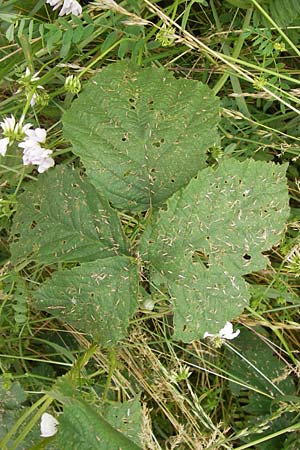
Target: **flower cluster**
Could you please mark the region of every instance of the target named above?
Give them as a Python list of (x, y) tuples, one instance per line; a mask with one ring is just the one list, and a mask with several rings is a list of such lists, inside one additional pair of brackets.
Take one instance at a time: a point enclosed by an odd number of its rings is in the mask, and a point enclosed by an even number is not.
[(287, 261), (286, 268), (287, 272), (292, 273), (295, 277), (299, 277), (300, 275), (300, 251), (299, 246), (297, 243), (288, 254), (286, 257), (286, 263)]
[(5, 157), (8, 147), (15, 141), (22, 141), (17, 145), (23, 149), (23, 164), (28, 165), (32, 164), (38, 166), (37, 170), (41, 174), (54, 165), (54, 159), (51, 157), (52, 151), (41, 146), (46, 140), (46, 130), (41, 128), (31, 129), (32, 125), (28, 123), (23, 125), (22, 121), (16, 123), (15, 116), (6, 118), (0, 123), (3, 132), (4, 138), (0, 139), (0, 154)]
[(30, 96), (30, 105), (33, 106), (37, 103), (40, 104), (47, 104), (48, 100), (48, 96), (44, 89), (43, 85), (37, 85), (36, 83), (40, 78), (37, 73), (31, 74), (30, 69), (27, 67), (24, 75), (22, 75), (18, 82), (22, 87), (15, 92), (18, 93), (22, 90), (24, 90), (27, 98), (27, 100)]
[(81, 84), (79, 78), (73, 75), (69, 75), (65, 80), (65, 82), (64, 86), (66, 90), (67, 91), (72, 93), (73, 94), (77, 94), (80, 92), (81, 88)]
[(45, 143), (46, 139), (46, 130), (41, 128), (37, 128), (34, 130), (29, 129), (24, 132), (26, 136), (23, 142), (19, 143), (19, 147), (23, 148), (23, 164), (28, 165), (32, 164), (34, 165), (38, 165), (38, 172), (41, 173), (45, 172), (47, 169), (54, 166), (54, 160), (50, 156), (52, 153), (52, 151), (44, 148), (40, 145)]
[(59, 17), (60, 16), (71, 14), (78, 16), (82, 14), (82, 8), (80, 4), (75, 0), (46, 0), (46, 4), (47, 3), (54, 8), (52, 9), (55, 10), (60, 7), (62, 7), (59, 13)]
[(238, 336), (240, 332), (240, 330), (233, 332), (233, 326), (230, 322), (226, 322), (225, 326), (216, 334), (211, 334), (207, 332), (205, 332), (203, 338), (210, 337), (216, 338), (219, 339), (226, 339), (231, 340)]

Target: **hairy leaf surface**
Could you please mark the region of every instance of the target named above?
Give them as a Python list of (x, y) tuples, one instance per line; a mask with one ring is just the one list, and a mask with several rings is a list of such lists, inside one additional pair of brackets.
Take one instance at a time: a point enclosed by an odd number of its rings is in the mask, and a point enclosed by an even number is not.
[(115, 211), (111, 209), (107, 201), (99, 196), (95, 188), (79, 175), (77, 171), (65, 166), (58, 166), (39, 176), (39, 181), (28, 183), (25, 192), (21, 195), (13, 227), (14, 242), (11, 246), (12, 262), (18, 264), (24, 260), (31, 261), (36, 261), (47, 264), (60, 261), (67, 262), (80, 262), (93, 260), (127, 252), (118, 217)]
[(148, 68), (144, 69), (130, 65), (125, 62), (119, 62), (104, 69), (91, 80), (63, 118), (65, 136), (71, 141), (75, 154), (81, 158), (91, 182), (118, 208), (134, 211), (141, 211), (153, 206), (158, 206), (180, 188), (188, 183), (193, 176), (206, 165), (206, 150), (217, 142), (216, 126), (219, 114), (218, 101), (212, 94), (208, 87), (196, 81), (182, 79), (176, 80), (171, 73), (164, 69)]
[(110, 346), (125, 337), (130, 317), (138, 310), (137, 291), (138, 277), (136, 265), (132, 263), (132, 258), (124, 256), (116, 256), (83, 264), (70, 270), (58, 271), (44, 284), (34, 294), (34, 303), (36, 307), (49, 313), (92, 336), (93, 340), (104, 346)]
[[(91, 406), (80, 400), (74, 400), (64, 407), (64, 412), (59, 421), (59, 432), (57, 435), (57, 442), (60, 449), (69, 448), (75, 450), (141, 450), (141, 447), (135, 443), (135, 439), (131, 439), (128, 435), (132, 431), (124, 430), (124, 420), (122, 430), (118, 430), (119, 422), (119, 414), (117, 413), (115, 419), (110, 423), (99, 414), (95, 407)], [(131, 420), (131, 407), (127, 405), (127, 412), (129, 412), (127, 419)], [(139, 428), (140, 423), (136, 423), (134, 428)]]
[(265, 267), (269, 260), (262, 253), (278, 242), (289, 212), (285, 173), (286, 167), (250, 160), (239, 162), (235, 160), (226, 160), (215, 170), (208, 168), (204, 170), (184, 189), (172, 197), (167, 204), (167, 209), (162, 211), (149, 239), (148, 257), (155, 277), (155, 272), (168, 284), (175, 309), (175, 337), (187, 341), (201, 337), (205, 331), (215, 333), (223, 327), (226, 322), (239, 314), (248, 302), (249, 296), (247, 286), (242, 276)]

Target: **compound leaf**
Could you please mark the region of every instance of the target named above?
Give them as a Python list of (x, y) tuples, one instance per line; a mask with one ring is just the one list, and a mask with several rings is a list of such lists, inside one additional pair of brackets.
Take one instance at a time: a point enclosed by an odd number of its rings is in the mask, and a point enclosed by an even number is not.
[(20, 197), (18, 209), (14, 218), (14, 223), (12, 232), (14, 236), (14, 241), (11, 246), (12, 260), (13, 264), (17, 264), (23, 261), (29, 262), (34, 261), (47, 264), (60, 261), (65, 262), (82, 262), (112, 256), (118, 253), (127, 253), (126, 247), (118, 217), (115, 211), (109, 206), (108, 202), (99, 196), (94, 187), (75, 170), (65, 166), (58, 166), (39, 176), (39, 181), (28, 183), (25, 192)]
[(225, 323), (240, 313), (247, 303), (249, 296), (247, 286), (242, 276), (265, 267), (269, 260), (262, 253), (278, 242), (289, 212), (288, 203), (288, 194), (285, 177), (286, 166), (282, 166), (249, 160), (243, 162), (225, 160), (216, 170), (208, 168), (199, 173), (198, 177), (192, 180), (187, 187), (175, 195), (168, 201), (166, 210), (162, 211), (148, 241), (148, 258), (154, 278), (159, 279), (167, 284), (174, 302), (175, 316), (175, 338), (187, 341), (201, 337), (205, 331), (215, 333), (223, 327)]
[(53, 274), (52, 278), (42, 285), (34, 294), (34, 303), (37, 308), (43, 310), (81, 330), (92, 336), (93, 340), (104, 346), (110, 346), (125, 337), (130, 318), (138, 308), (137, 293), (138, 275), (136, 266), (128, 256), (116, 256), (85, 263), (80, 266), (69, 270), (58, 271)]
[(175, 80), (173, 75), (164, 69), (150, 68), (143, 69), (129, 64), (123, 61), (109, 66), (96, 75), (87, 85), (85, 89), (74, 102), (63, 118), (65, 137), (71, 141), (74, 153), (80, 157), (86, 169), (90, 180), (99, 191), (103, 192), (115, 207), (123, 210), (142, 211), (152, 206), (159, 206), (176, 191), (187, 184), (198, 171), (206, 166), (206, 150), (217, 142), (216, 126), (219, 113), (219, 103), (208, 87), (196, 81), (183, 79)]

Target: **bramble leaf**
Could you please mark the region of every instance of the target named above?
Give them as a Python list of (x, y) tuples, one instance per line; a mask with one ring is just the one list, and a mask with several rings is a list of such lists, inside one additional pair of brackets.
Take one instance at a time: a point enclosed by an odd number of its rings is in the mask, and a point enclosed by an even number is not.
[(90, 261), (115, 255), (119, 253), (128, 253), (117, 214), (109, 205), (107, 201), (99, 196), (94, 187), (75, 170), (65, 166), (58, 166), (39, 176), (39, 181), (27, 183), (25, 192), (20, 197), (12, 231), (14, 240), (11, 246), (12, 264), (34, 261), (41, 263), (50, 264), (54, 262), (79, 262)]
[(185, 185), (202, 169), (206, 166), (206, 150), (217, 142), (216, 126), (218, 122), (219, 110), (219, 102), (208, 87), (196, 81), (183, 79), (176, 80), (170, 72), (164, 69), (150, 68), (143, 69), (129, 64), (123, 61), (108, 66), (87, 83), (85, 89), (74, 102), (63, 118), (65, 137), (71, 141), (74, 153), (80, 157), (86, 169), (90, 180), (99, 191), (103, 193), (115, 207), (123, 210), (142, 211), (152, 206), (157, 207), (166, 201), (172, 194)]
[(85, 263), (72, 269), (55, 272), (50, 280), (43, 284), (34, 294), (34, 303), (37, 308), (43, 310), (81, 330), (92, 336), (93, 340), (104, 346), (110, 346), (125, 337), (130, 318), (138, 309), (137, 291), (138, 277), (137, 268), (130, 257), (122, 256), (117, 256)]
[[(141, 447), (135, 443), (137, 436), (133, 437), (129, 437), (127, 433), (131, 434), (130, 427), (124, 426), (124, 420), (122, 429), (119, 429), (120, 416), (122, 416), (124, 407), (120, 405), (121, 409), (120, 414), (115, 410), (116, 416), (113, 420), (112, 416), (109, 421), (97, 412), (96, 408), (87, 404), (84, 401), (72, 399), (64, 408), (64, 412), (59, 419), (59, 432), (57, 435), (57, 443), (59, 448), (71, 448), (75, 450), (132, 450), (141, 450)], [(127, 402), (127, 410), (128, 416), (123, 418), (130, 421), (138, 419), (136, 414), (131, 419), (131, 407), (130, 402)], [(140, 423), (134, 423), (134, 429), (140, 428)]]
[(168, 201), (166, 210), (161, 212), (149, 239), (148, 257), (154, 278), (159, 274), (160, 279), (168, 285), (174, 304), (175, 318), (175, 338), (189, 341), (202, 337), (205, 332), (216, 333), (230, 320), (241, 312), (249, 300), (247, 285), (242, 276), (266, 267), (269, 259), (261, 254), (278, 242), (289, 212), (285, 174), (286, 166), (282, 166), (249, 160), (241, 162), (231, 159), (225, 161), (215, 170), (208, 168), (204, 170), (184, 189), (176, 194)]

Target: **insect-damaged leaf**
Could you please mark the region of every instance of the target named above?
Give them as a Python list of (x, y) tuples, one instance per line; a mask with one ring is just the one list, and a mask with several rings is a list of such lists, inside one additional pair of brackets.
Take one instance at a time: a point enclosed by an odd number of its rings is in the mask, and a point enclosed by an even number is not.
[(217, 142), (216, 126), (219, 114), (219, 103), (208, 87), (196, 81), (181, 79), (176, 80), (171, 73), (164, 69), (150, 68), (143, 69), (124, 62), (119, 62), (104, 69), (91, 80), (63, 118), (65, 137), (71, 141), (74, 153), (81, 158), (90, 179), (97, 189), (105, 194), (115, 207), (125, 210), (142, 211), (151, 206), (158, 206), (196, 175), (198, 171), (206, 166), (206, 150)]
[(231, 319), (239, 314), (247, 303), (249, 298), (247, 286), (242, 276), (265, 267), (269, 260), (262, 253), (278, 242), (289, 212), (288, 203), (288, 194), (285, 177), (286, 167), (262, 162), (226, 160), (215, 170), (208, 168), (199, 173), (198, 177), (192, 180), (187, 187), (175, 195), (168, 201), (166, 210), (162, 211), (149, 239), (148, 257), (153, 276), (157, 273), (168, 286), (174, 303), (175, 338), (189, 341), (203, 336), (204, 332), (216, 333)]
[(25, 191), (20, 197), (12, 232), (14, 236), (14, 241), (11, 246), (12, 260), (13, 264), (17, 264), (25, 260), (26, 262), (35, 261), (46, 264), (60, 261), (67, 262), (83, 262), (111, 256), (122, 253), (127, 253), (126, 247), (117, 214), (110, 207), (107, 201), (99, 196), (95, 188), (79, 175), (77, 171), (65, 166), (59, 166), (39, 176), (39, 181), (27, 183)]
[(131, 317), (138, 308), (137, 293), (138, 275), (136, 266), (129, 257), (121, 256), (116, 256), (82, 264), (82, 265), (69, 270), (58, 271), (34, 293), (34, 303), (37, 308), (49, 312), (54, 316), (66, 322), (92, 336), (93, 340), (104, 346), (110, 346), (126, 336), (126, 331)]
[[(104, 418), (97, 410), (94, 406), (89, 405), (83, 401), (78, 399), (73, 399), (64, 407), (64, 411), (59, 420), (59, 431), (57, 435), (57, 441), (58, 448), (71, 448), (75, 450), (141, 450), (140, 446), (136, 444), (137, 436), (132, 436), (132, 431), (138, 431), (141, 426), (141, 413), (139, 404), (139, 411), (137, 411), (136, 404), (128, 402), (118, 407), (113, 411), (112, 407), (108, 406), (108, 419)], [(124, 424), (125, 420), (131, 422), (131, 427)], [(127, 406), (126, 414), (124, 414), (124, 406)], [(123, 422), (120, 428), (120, 420)]]

